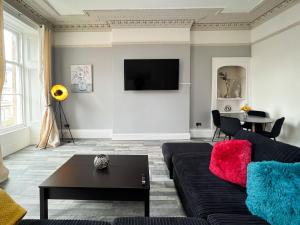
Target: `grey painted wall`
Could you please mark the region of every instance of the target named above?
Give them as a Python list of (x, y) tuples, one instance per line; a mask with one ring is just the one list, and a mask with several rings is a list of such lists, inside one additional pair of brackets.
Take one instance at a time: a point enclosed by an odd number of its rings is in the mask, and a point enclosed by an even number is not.
[(191, 106), (190, 117), (191, 115), (190, 125), (191, 129), (196, 127), (196, 122), (201, 122), (202, 124), (201, 128), (209, 128), (211, 123), (211, 105), (212, 83), (212, 57), (251, 57), (251, 46), (242, 46), (192, 46), (191, 49)]
[(55, 82), (65, 84), (70, 91), (70, 65), (75, 64), (93, 64), (93, 71), (94, 91), (91, 93), (70, 93), (70, 97), (63, 103), (63, 105), (72, 129), (111, 129), (113, 125), (113, 87), (112, 64), (112, 48), (55, 48), (54, 51), (54, 70), (53, 68)]
[[(247, 57), (251, 56), (251, 50), (250, 46), (202, 46), (176, 45), (128, 45), (124, 46), (120, 46), (97, 48), (54, 48), (54, 78), (56, 83), (62, 83), (70, 89), (70, 65), (75, 64), (93, 64), (94, 82), (94, 92), (85, 94), (71, 93), (69, 99), (63, 103), (67, 115), (70, 123), (73, 129), (114, 129), (114, 133), (181, 133), (188, 132), (190, 127), (194, 128), (197, 121), (202, 122), (202, 128), (207, 128), (210, 126), (211, 94), (211, 69), (212, 57)], [(193, 85), (181, 84), (179, 91), (144, 91), (140, 92), (132, 91), (124, 91), (123, 68), (123, 62), (124, 58), (180, 58), (180, 83), (191, 83)]]
[(190, 45), (127, 45), (125, 46), (113, 46), (113, 64), (114, 86), (114, 118), (113, 129), (114, 133), (185, 133), (189, 132), (190, 102), (190, 85), (180, 85), (178, 91), (124, 91), (124, 68), (123, 70), (124, 59), (155, 58), (180, 58), (180, 83), (190, 83)]

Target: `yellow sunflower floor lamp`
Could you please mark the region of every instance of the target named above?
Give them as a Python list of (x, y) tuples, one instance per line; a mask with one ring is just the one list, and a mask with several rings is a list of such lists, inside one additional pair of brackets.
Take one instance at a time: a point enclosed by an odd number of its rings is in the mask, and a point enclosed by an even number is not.
[[(66, 87), (62, 85), (58, 84), (55, 84), (51, 89), (51, 93), (52, 97), (56, 100), (58, 104), (56, 108), (55, 114), (55, 118), (59, 117), (60, 125), (61, 136), (60, 138), (62, 142), (66, 141), (69, 142), (71, 142), (64, 138), (63, 131), (63, 127), (68, 130), (71, 139), (74, 144), (74, 139), (71, 132), (69, 123), (68, 122), (62, 106), (62, 102), (68, 98), (68, 91)], [(64, 119), (64, 124), (63, 122)]]

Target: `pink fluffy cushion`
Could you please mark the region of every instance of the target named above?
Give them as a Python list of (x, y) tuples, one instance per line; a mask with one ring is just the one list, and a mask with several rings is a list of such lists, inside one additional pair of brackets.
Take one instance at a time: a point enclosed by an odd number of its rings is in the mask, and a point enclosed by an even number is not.
[(241, 186), (246, 187), (247, 173), (247, 166), (251, 161), (251, 143), (246, 140), (229, 140), (221, 142), (215, 144), (212, 151), (210, 164), (209, 168), (211, 172), (220, 178), (227, 181), (237, 184)]

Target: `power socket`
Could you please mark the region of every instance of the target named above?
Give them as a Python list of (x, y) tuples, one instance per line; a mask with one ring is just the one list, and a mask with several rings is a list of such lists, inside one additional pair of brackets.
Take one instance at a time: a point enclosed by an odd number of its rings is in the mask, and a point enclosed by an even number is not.
[(200, 122), (196, 122), (196, 127), (198, 127), (202, 125), (202, 123)]

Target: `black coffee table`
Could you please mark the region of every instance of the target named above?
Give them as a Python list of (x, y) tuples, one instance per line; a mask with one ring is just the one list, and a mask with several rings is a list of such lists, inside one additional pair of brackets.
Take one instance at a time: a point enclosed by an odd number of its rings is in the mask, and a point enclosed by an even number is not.
[(84, 200), (106, 200), (129, 201), (143, 201), (145, 205), (145, 216), (149, 217), (149, 194), (150, 188), (149, 175), (148, 156), (144, 155), (109, 155), (110, 163), (109, 167), (103, 170), (95, 170), (93, 163), (95, 155), (74, 155), (39, 186), (40, 190), (40, 219), (48, 219), (48, 199), (61, 199)]

